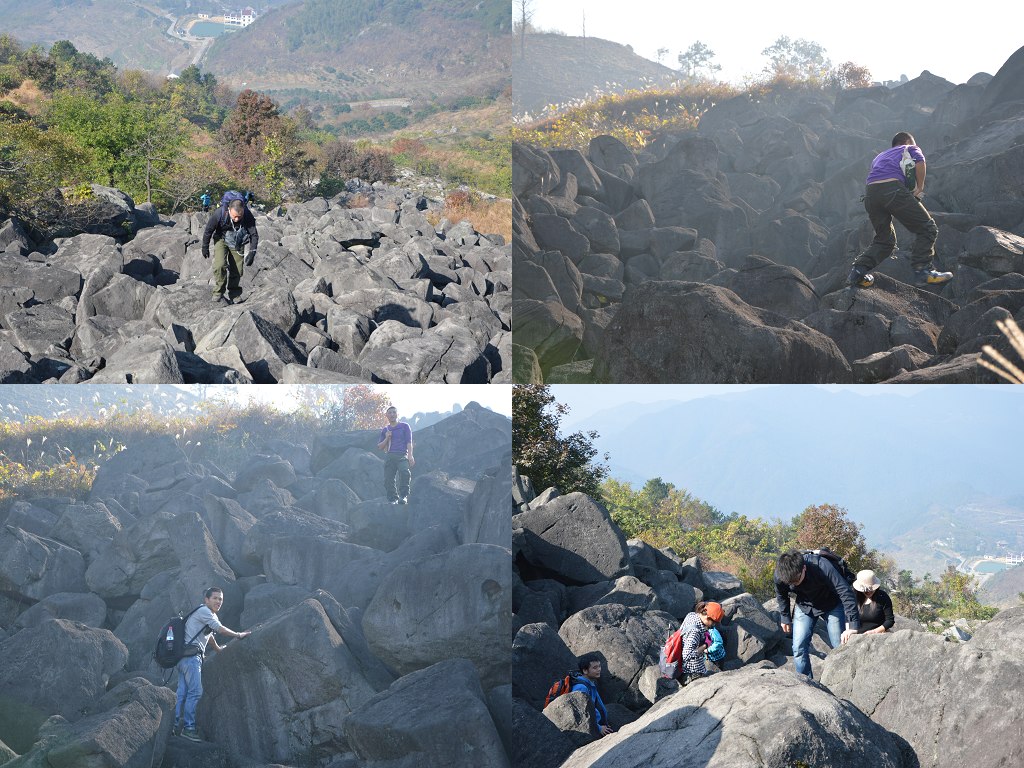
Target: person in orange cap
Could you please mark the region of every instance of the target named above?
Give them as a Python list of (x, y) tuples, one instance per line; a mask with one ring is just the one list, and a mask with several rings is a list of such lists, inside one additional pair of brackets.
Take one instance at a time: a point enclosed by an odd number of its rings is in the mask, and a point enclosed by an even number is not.
[(708, 637), (707, 630), (718, 625), (725, 616), (722, 607), (719, 603), (701, 601), (696, 604), (693, 611), (684, 618), (680, 629), (682, 644), (680, 667), (680, 677), (682, 685), (686, 685), (694, 679), (708, 675), (708, 671), (705, 661), (705, 653), (708, 646)]

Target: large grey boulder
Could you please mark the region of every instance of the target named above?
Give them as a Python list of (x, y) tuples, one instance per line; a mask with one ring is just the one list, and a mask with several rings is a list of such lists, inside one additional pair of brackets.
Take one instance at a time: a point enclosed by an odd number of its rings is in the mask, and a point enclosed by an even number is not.
[(0, 589), (17, 597), (36, 600), (60, 592), (72, 592), (80, 589), (85, 577), (85, 562), (79, 552), (54, 540), (34, 535), (6, 524), (0, 531)]
[(558, 768), (578, 745), (568, 736), (560, 731), (552, 721), (539, 711), (520, 699), (512, 698), (512, 743), (510, 751), (513, 765), (534, 768)]
[(16, 628), (36, 627), (46, 621), (58, 618), (101, 629), (105, 622), (108, 608), (101, 598), (91, 593), (78, 593), (62, 592), (47, 596), (20, 614), (15, 624)]
[(568, 583), (577, 584), (595, 583), (633, 574), (625, 538), (619, 528), (612, 522), (606, 509), (598, 502), (582, 493), (573, 493), (559, 497), (544, 505), (513, 516), (513, 542), (518, 556), (540, 571), (540, 575), (555, 574)]
[(967, 760), (986, 765), (1014, 765), (1024, 760), (1024, 741), (1005, 737), (1018, 727), (1016, 704), (1024, 678), (1024, 665), (1015, 650), (1020, 649), (1024, 611), (1015, 609), (988, 632), (982, 632), (982, 642), (952, 643), (937, 635), (908, 631), (855, 637), (848, 645), (829, 655), (821, 674), (821, 683), (868, 714), (873, 721), (904, 738), (916, 751), (922, 768), (936, 768)]
[(108, 630), (94, 628), (61, 619), (55, 619), (20, 631), (0, 642), (0, 650), (4, 663), (0, 669), (0, 739), (22, 755), (33, 745), (38, 728), (50, 715), (60, 715), (72, 723), (80, 718), (84, 709), (103, 694), (110, 677), (123, 668), (128, 658), (127, 648)]
[(511, 631), (511, 574), (509, 550), (486, 544), (465, 544), (445, 553), (400, 565), (384, 579), (363, 616), (363, 625), (369, 645), (380, 658), (401, 673), (407, 673), (453, 657), (469, 659), (477, 668), (480, 679), (486, 687), (507, 683), (511, 653), (508, 642)]
[(155, 685), (142, 678), (132, 678), (118, 685), (88, 708), (88, 715), (72, 723), (58, 714), (49, 718), (40, 729), (38, 742), (22, 757), (9, 764), (21, 768), (50, 768), (54, 766), (106, 766), (110, 768), (149, 768), (161, 764), (171, 733), (174, 716), (175, 694), (166, 687)]
[(517, 632), (512, 644), (512, 690), (514, 695), (539, 711), (544, 708), (544, 699), (552, 683), (577, 669), (576, 656), (552, 627), (543, 623), (532, 623), (524, 626)]
[(652, 282), (629, 288), (618, 313), (605, 330), (603, 345), (595, 359), (594, 374), (599, 381), (661, 383), (743, 382), (782, 383), (840, 382), (851, 380), (850, 365), (832, 340), (807, 326), (746, 304), (735, 293), (723, 287), (681, 282)]
[(477, 768), (482, 767), (509, 768), (510, 763), (488, 708), (486, 699), (473, 665), (465, 659), (454, 658), (402, 677), (387, 690), (364, 702), (343, 723), (344, 737), (367, 768)]
[(868, 765), (889, 768), (910, 768), (918, 763), (900, 739), (877, 725), (852, 704), (834, 696), (820, 686), (804, 681), (785, 671), (750, 666), (735, 672), (717, 674), (690, 684), (675, 695), (663, 699), (633, 723), (577, 751), (563, 764), (563, 768), (623, 768), (642, 765), (652, 768), (667, 768), (679, 765), (680, 756), (685, 755), (689, 764), (718, 768), (747, 765), (762, 768), (791, 768), (798, 765), (861, 768)]
[(647, 702), (639, 691), (639, 684), (644, 668), (657, 663), (659, 651), (669, 634), (678, 628), (678, 623), (667, 613), (611, 604), (591, 607), (570, 616), (559, 629), (559, 635), (571, 651), (577, 656), (598, 650), (604, 658), (606, 670), (602, 675), (600, 689), (605, 703), (621, 703), (631, 707), (645, 707)]
[(323, 757), (347, 746), (338, 726), (358, 707), (368, 701), (390, 682), (390, 675), (366, 651), (357, 625), (336, 605), (331, 608), (340, 621), (336, 623), (321, 600), (310, 598), (269, 620), (246, 639), (230, 642), (226, 650), (207, 660), (203, 669), (204, 694), (197, 713), (198, 725), (212, 740), (237, 752), (269, 762), (291, 761), (295, 755)]

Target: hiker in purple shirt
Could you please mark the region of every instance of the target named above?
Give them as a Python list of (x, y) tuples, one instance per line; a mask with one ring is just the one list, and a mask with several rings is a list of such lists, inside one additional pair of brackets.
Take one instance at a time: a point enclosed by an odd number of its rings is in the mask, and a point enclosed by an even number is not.
[(411, 429), (407, 423), (398, 421), (397, 409), (393, 406), (386, 410), (387, 424), (381, 431), (377, 447), (386, 453), (384, 477), (386, 494), (390, 503), (407, 505), (411, 480), (411, 469), (416, 464), (413, 455), (413, 443)]
[(847, 280), (847, 286), (865, 288), (873, 286), (875, 276), (870, 272), (892, 254), (897, 246), (893, 217), (916, 236), (911, 254), (911, 263), (917, 285), (941, 285), (952, 279), (952, 273), (935, 270), (933, 261), (938, 230), (936, 223), (922, 204), (926, 172), (925, 158), (912, 135), (901, 131), (892, 140), (892, 147), (876, 156), (872, 163), (866, 183), (864, 206), (875, 233), (872, 244), (856, 258)]

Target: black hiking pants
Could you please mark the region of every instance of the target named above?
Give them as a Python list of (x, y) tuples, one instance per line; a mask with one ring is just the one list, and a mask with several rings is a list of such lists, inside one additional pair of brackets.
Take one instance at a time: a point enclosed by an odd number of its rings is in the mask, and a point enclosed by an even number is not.
[(389, 453), (386, 458), (384, 471), (385, 479), (385, 489), (388, 500), (392, 502), (409, 496), (411, 476), (408, 460), (404, 454), (393, 454)]
[(916, 236), (911, 254), (911, 266), (916, 270), (929, 268), (932, 264), (938, 229), (933, 219), (918, 198), (898, 180), (867, 185), (864, 201), (864, 206), (875, 233), (872, 244), (856, 258), (854, 264), (870, 270), (893, 254), (897, 244), (893, 217)]

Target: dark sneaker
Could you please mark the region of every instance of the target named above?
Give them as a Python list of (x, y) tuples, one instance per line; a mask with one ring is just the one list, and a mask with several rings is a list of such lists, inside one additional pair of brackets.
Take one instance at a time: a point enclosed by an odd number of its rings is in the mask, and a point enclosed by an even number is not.
[(869, 288), (873, 286), (874, 282), (874, 275), (869, 272), (864, 266), (854, 266), (851, 270), (847, 279), (847, 285), (851, 287)]
[(216, 305), (225, 306), (229, 305), (231, 303), (229, 299), (220, 294), (214, 295), (214, 302)]
[(405, 496), (400, 499), (398, 503), (402, 505), (408, 505), (409, 501), (407, 496)]
[(172, 729), (172, 736), (177, 736), (181, 735), (182, 729), (182, 724), (179, 722), (175, 722)]
[(393, 499), (388, 502), (392, 505), (398, 505), (401, 503), (399, 499)]
[(940, 285), (948, 282), (953, 279), (953, 273), (940, 271), (933, 268), (914, 270), (916, 285)]
[(190, 729), (186, 728), (181, 732), (181, 736), (184, 738), (194, 742), (203, 742), (196, 729)]

